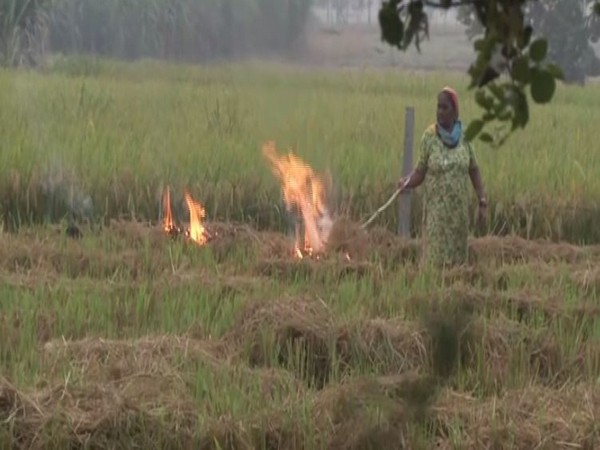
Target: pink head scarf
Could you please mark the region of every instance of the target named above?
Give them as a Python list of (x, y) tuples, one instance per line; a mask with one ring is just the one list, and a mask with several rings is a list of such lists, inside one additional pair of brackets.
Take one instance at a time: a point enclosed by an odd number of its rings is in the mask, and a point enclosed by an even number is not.
[(447, 86), (442, 89), (442, 92), (447, 93), (450, 97), (456, 112), (457, 118), (459, 114), (459, 110), (458, 97), (457, 92), (452, 88), (448, 86)]

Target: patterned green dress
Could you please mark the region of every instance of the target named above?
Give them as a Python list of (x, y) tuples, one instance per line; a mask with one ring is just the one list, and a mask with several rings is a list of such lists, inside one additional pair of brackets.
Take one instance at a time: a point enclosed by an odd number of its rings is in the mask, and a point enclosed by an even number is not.
[(461, 138), (456, 148), (449, 148), (444, 145), (436, 132), (435, 123), (425, 131), (421, 140), (417, 165), (420, 169), (427, 170), (424, 182), (425, 191), (424, 204), (424, 214), (423, 263), (437, 267), (466, 263), (468, 254), (469, 210), (469, 190), (470, 184), (469, 169), (477, 164), (472, 146)]

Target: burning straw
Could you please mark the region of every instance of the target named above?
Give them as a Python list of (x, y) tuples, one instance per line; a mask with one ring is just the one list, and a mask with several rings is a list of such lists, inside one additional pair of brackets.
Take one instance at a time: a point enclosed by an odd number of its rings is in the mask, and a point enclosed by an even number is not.
[(162, 199), (163, 215), (163, 230), (170, 236), (176, 236), (183, 235), (195, 242), (199, 245), (203, 245), (207, 243), (210, 237), (204, 225), (203, 220), (206, 215), (205, 209), (203, 205), (195, 200), (193, 198), (187, 189), (184, 190), (184, 196), (189, 213), (189, 226), (185, 228), (176, 224), (173, 215), (171, 203), (170, 188), (168, 185), (164, 190)]
[[(278, 155), (274, 142), (268, 142), (263, 147), (263, 154), (271, 164), (271, 168), (274, 174), (280, 180), (284, 201), (288, 211), (294, 215), (296, 219), (295, 251), (298, 256), (318, 254), (324, 251), (333, 223), (330, 211), (326, 205), (326, 198), (323, 177), (315, 173), (308, 164), (291, 152), (283, 156)], [(304, 227), (304, 243), (301, 242), (301, 227)]]

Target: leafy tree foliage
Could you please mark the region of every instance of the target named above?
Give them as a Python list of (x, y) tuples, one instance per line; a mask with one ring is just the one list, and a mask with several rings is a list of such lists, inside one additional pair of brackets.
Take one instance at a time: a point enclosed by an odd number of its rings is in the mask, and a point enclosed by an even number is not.
[[(572, 83), (585, 84), (585, 76), (595, 76), (600, 75), (600, 61), (590, 43), (596, 43), (600, 35), (600, 21), (595, 15), (589, 15), (588, 3), (591, 7), (592, 2), (588, 1), (564, 0), (548, 0), (543, 2), (539, 1), (529, 3), (525, 9), (526, 20), (531, 24), (536, 34), (546, 37), (549, 44), (548, 59), (555, 62), (563, 69), (565, 83)], [(468, 4), (459, 6), (458, 15), (458, 20), (466, 26), (466, 34), (471, 39), (483, 34), (485, 30), (477, 20), (472, 4)]]
[[(560, 0), (387, 0), (382, 3), (379, 13), (379, 22), (383, 41), (404, 51), (413, 43), (420, 52), (420, 43), (429, 37), (429, 24), (425, 7), (449, 9), (469, 5), (469, 18), (474, 27), (479, 27), (483, 34), (473, 42), (477, 57), (468, 70), (471, 80), (469, 89), (475, 89), (475, 99), (484, 112), (481, 117), (472, 120), (465, 132), (466, 139), (471, 140), (478, 136), (480, 140), (499, 146), (518, 128), (525, 128), (529, 120), (529, 105), (527, 92), (535, 104), (549, 103), (555, 94), (557, 80), (565, 80), (563, 69), (553, 61), (547, 36), (554, 25), (543, 20), (548, 17), (547, 11), (558, 7)], [(594, 14), (586, 18), (584, 29), (595, 29), (600, 13), (600, 1), (593, 4)], [(568, 26), (560, 38), (570, 40), (572, 30)], [(579, 0), (566, 0), (573, 8)], [(492, 131), (484, 128), (492, 123), (496, 125)], [(527, 13), (532, 15), (532, 21), (528, 20)]]

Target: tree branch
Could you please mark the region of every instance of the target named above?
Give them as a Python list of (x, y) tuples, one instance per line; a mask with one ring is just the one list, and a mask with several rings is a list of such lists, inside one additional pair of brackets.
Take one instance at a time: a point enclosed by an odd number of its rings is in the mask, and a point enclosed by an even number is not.
[(475, 3), (475, 0), (460, 0), (452, 1), (447, 5), (442, 5), (439, 1), (431, 0), (423, 0), (424, 5), (431, 8), (444, 9), (466, 5), (471, 5)]

